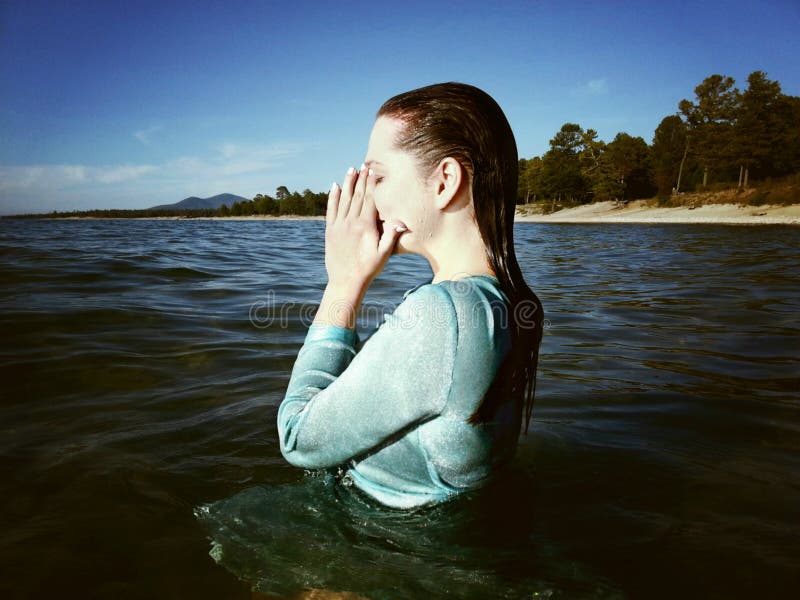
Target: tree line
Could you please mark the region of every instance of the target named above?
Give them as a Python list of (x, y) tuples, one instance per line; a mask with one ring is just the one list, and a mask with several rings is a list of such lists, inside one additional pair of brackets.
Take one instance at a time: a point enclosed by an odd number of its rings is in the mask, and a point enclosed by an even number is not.
[(302, 193), (291, 192), (284, 186), (278, 186), (275, 197), (258, 193), (252, 200), (236, 202), (230, 207), (223, 205), (219, 210), (219, 216), (234, 216), (267, 215), (277, 216), (284, 215), (319, 216), (326, 215), (328, 192), (316, 193), (306, 188)]
[(717, 186), (747, 188), (753, 178), (762, 180), (797, 173), (800, 169), (800, 98), (783, 94), (779, 82), (769, 80), (763, 71), (755, 71), (749, 75), (744, 92), (736, 88), (734, 78), (714, 74), (695, 87), (695, 100), (681, 100), (676, 114), (665, 117), (655, 131), (652, 144), (648, 145), (642, 138), (620, 133), (609, 143), (599, 140), (597, 131), (566, 122), (549, 142), (550, 148), (543, 156), (520, 160), (518, 203), (545, 201), (567, 205), (606, 200), (627, 200), (657, 196), (663, 198), (682, 191), (700, 191)]
[(284, 186), (279, 186), (274, 197), (268, 195), (258, 194), (251, 200), (235, 202), (229, 207), (224, 204), (217, 209), (99, 209), (65, 212), (54, 211), (49, 213), (25, 214), (7, 216), (2, 218), (105, 218), (109, 219), (174, 217), (188, 218), (246, 216), (268, 215), (275, 216), (285, 215), (304, 216), (322, 216), (326, 215), (328, 192), (315, 193), (306, 188), (302, 193), (291, 192)]
[(210, 217), (219, 216), (219, 210), (213, 209), (94, 209), (80, 211), (54, 211), (47, 213), (41, 213), (6, 215), (0, 218), (7, 219), (58, 218), (89, 218), (108, 219), (176, 217), (187, 218)]

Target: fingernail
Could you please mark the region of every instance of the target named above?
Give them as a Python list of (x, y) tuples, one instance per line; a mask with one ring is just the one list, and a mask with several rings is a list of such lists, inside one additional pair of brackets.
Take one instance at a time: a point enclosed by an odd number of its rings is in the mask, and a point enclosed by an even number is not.
[(363, 171), (366, 167), (365, 163), (362, 163), (360, 169), (360, 171)]
[(407, 228), (403, 226), (396, 226), (395, 229), (396, 232), (403, 232), (407, 230)]
[(370, 176), (373, 175), (373, 170), (370, 168), (368, 171), (368, 173)]
[(337, 186), (337, 183), (334, 181), (331, 186), (330, 189), (331, 192), (335, 190)]
[(353, 167), (349, 167), (348, 171), (347, 172), (348, 175), (351, 175), (355, 173), (355, 169)]

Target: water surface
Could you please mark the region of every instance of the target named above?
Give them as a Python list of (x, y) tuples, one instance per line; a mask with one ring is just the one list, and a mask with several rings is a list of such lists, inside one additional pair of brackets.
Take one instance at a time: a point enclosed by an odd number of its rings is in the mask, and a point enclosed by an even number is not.
[[(522, 271), (545, 305), (547, 318), (534, 419), (511, 470), (490, 488), (434, 510), (407, 515), (375, 510), (286, 464), (279, 454), (274, 417), (324, 284), (324, 223), (317, 221), (0, 221), (0, 377), (0, 463), (5, 474), (0, 484), (2, 588), (6, 597), (37, 598), (59, 594), (129, 598), (248, 598), (251, 589), (287, 595), (303, 582), (380, 598), (446, 597), (675, 598), (787, 597), (800, 583), (796, 567), (800, 549), (800, 362), (798, 358), (800, 229), (786, 226), (570, 225), (518, 223), (514, 229)], [(365, 332), (413, 286), (430, 278), (430, 269), (420, 257), (394, 256), (368, 293), (359, 329)], [(248, 524), (220, 566), (214, 561), (209, 529), (192, 514), (196, 507), (227, 499)]]

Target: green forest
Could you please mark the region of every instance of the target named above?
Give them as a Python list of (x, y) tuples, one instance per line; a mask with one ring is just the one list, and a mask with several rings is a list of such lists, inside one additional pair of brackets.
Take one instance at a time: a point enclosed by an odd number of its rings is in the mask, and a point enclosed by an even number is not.
[[(550, 149), (542, 156), (519, 160), (519, 183), (517, 204), (546, 203), (550, 209), (607, 200), (625, 201), (656, 197), (664, 199), (681, 192), (741, 188), (800, 172), (800, 97), (783, 94), (779, 82), (770, 80), (763, 71), (754, 71), (747, 79), (747, 87), (740, 92), (733, 78), (716, 74), (707, 78), (694, 89), (694, 100), (683, 99), (678, 104), (676, 113), (663, 118), (654, 133), (652, 144), (621, 131), (609, 143), (599, 140), (596, 130), (573, 123), (565, 123), (549, 142)], [(173, 210), (96, 210), (16, 216), (21, 217), (77, 217), (122, 218), (171, 216), (186, 217), (273, 215), (325, 215), (328, 192), (316, 193), (306, 189), (300, 194), (280, 185), (273, 196), (258, 193), (253, 199), (217, 209)]]
[(623, 201), (653, 197), (666, 198), (675, 193), (736, 187), (747, 188), (754, 180), (765, 181), (800, 172), (800, 98), (783, 94), (779, 82), (770, 80), (763, 71), (755, 71), (749, 75), (745, 91), (738, 90), (733, 78), (715, 74), (707, 78), (695, 88), (694, 100), (682, 99), (675, 114), (664, 117), (654, 132), (652, 144), (621, 131), (609, 144), (597, 138), (597, 132), (574, 123), (565, 123), (550, 141), (550, 148), (543, 156), (520, 160), (520, 176), (518, 203), (547, 201), (564, 206), (607, 200)]
[(275, 197), (259, 194), (251, 201), (234, 203), (231, 207), (223, 206), (219, 212), (220, 216), (273, 215), (326, 215), (328, 192), (315, 193), (306, 188), (302, 193), (290, 192), (284, 185), (277, 188)]

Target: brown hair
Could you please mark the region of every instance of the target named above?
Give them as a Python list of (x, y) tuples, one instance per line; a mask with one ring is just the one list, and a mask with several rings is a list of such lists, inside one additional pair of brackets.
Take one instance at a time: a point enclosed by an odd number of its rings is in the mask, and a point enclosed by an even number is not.
[(533, 406), (539, 350), (543, 331), (543, 310), (538, 298), (525, 282), (514, 252), (513, 229), (518, 183), (518, 154), (513, 132), (500, 106), (486, 92), (468, 84), (449, 82), (423, 87), (394, 96), (382, 105), (376, 115), (397, 118), (404, 123), (394, 143), (398, 148), (415, 156), (423, 178), (435, 168), (444, 157), (451, 157), (457, 160), (467, 172), (472, 188), (476, 222), (487, 252), (487, 257), (509, 301), (510, 326), (512, 346), (481, 403), (469, 420), (473, 425), (491, 420), (497, 407), (509, 394), (518, 402), (520, 419), (523, 405), (525, 409), (524, 425), (527, 432)]

